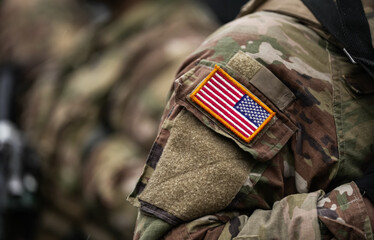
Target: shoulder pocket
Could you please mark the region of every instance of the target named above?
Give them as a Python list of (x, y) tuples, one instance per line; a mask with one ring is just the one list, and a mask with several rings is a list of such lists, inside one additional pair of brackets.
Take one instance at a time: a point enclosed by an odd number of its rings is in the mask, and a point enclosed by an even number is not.
[[(221, 66), (209, 61), (203, 60), (192, 70), (180, 78), (176, 80), (176, 102), (183, 106), (202, 122), (214, 131), (229, 138), (235, 142), (239, 147), (248, 152), (258, 161), (266, 161), (274, 157), (278, 152), (287, 142), (296, 130), (295, 126), (270, 99), (257, 89), (254, 84), (250, 82), (251, 78), (257, 81), (263, 76), (265, 85), (275, 81), (280, 81), (266, 69), (260, 66), (250, 79), (231, 67)], [(260, 87), (264, 84), (256, 84)]]
[[(294, 134), (296, 127), (269, 99), (250, 83), (249, 79), (231, 68), (222, 65), (218, 68), (214, 62), (204, 61), (198, 64), (192, 69), (176, 80), (175, 90), (173, 95), (176, 105), (181, 106), (177, 115), (170, 123), (170, 130), (168, 138), (157, 165), (144, 190), (139, 196), (142, 211), (162, 219), (170, 224), (177, 225), (184, 221), (189, 221), (209, 214), (213, 214), (223, 210), (228, 207), (236, 207), (231, 205), (240, 191), (248, 193), (256, 184), (271, 161), (266, 161), (273, 158)], [(208, 79), (216, 73), (218, 69), (223, 69), (218, 74), (234, 83), (233, 87), (243, 94), (238, 96), (237, 102), (247, 93), (260, 110), (253, 110), (268, 112), (257, 122), (258, 126), (268, 120), (252, 139), (242, 137), (230, 128), (230, 126), (206, 109), (206, 104), (200, 104), (192, 99), (201, 89), (210, 91), (200, 86), (207, 84)], [(254, 75), (262, 70), (258, 69)], [(223, 104), (222, 100), (215, 99)], [(232, 102), (232, 106), (237, 104)]]

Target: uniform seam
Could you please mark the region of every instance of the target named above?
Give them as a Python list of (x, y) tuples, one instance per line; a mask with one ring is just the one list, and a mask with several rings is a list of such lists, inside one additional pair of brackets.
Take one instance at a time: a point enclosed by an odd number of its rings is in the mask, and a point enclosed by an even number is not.
[[(334, 72), (340, 72), (335, 68), (333, 66), (333, 62), (334, 64), (336, 60), (332, 55), (328, 48), (329, 47), (329, 43), (327, 40), (325, 48), (328, 54), (330, 64), (329, 65), (330, 69), (331, 83), (333, 95), (333, 114), (335, 126), (337, 147), (338, 149), (337, 170), (340, 169), (341, 165), (342, 157), (345, 147), (344, 144), (344, 140), (343, 142), (342, 137), (344, 134), (344, 130), (341, 119), (342, 110), (342, 106), (340, 102), (338, 101), (340, 98), (340, 91), (336, 85), (335, 82), (335, 77), (340, 75)], [(338, 171), (335, 171), (335, 175), (331, 178), (333, 179), (337, 176), (338, 172)]]

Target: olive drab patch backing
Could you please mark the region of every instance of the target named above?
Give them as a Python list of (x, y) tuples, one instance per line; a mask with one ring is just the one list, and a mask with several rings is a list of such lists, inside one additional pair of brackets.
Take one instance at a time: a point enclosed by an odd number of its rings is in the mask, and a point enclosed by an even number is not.
[(234, 133), (243, 140), (248, 143), (266, 126), (275, 114), (271, 109), (262, 102), (242, 85), (228, 74), (223, 69), (216, 65), (213, 71), (204, 79), (192, 93), (190, 97), (193, 101), (201, 107)]

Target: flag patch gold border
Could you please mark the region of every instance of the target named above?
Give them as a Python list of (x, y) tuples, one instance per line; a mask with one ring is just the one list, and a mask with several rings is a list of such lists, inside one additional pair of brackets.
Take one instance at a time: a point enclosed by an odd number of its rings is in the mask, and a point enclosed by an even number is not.
[[(248, 143), (266, 126), (275, 115), (276, 113), (273, 111), (236, 80), (233, 78), (220, 67), (217, 64), (212, 71), (196, 88), (190, 95), (190, 99), (220, 122), (227, 128), (237, 135), (241, 139)], [(213, 111), (205, 104), (196, 97), (196, 95), (205, 85), (217, 72), (221, 73), (225, 78), (241, 90), (269, 113), (270, 114), (262, 124), (248, 137), (245, 136), (236, 129), (229, 123), (220, 116)]]

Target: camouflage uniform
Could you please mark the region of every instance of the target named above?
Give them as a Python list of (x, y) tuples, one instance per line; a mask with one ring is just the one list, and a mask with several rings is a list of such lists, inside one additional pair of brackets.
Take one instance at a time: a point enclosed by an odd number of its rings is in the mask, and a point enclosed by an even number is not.
[[(42, 53), (37, 51), (40, 47), (23, 58), (16, 45), (2, 50), (18, 61), (30, 62), (40, 55), (44, 56), (40, 63), (44, 68), (32, 68), (35, 78), (31, 88), (27, 90), (23, 100), (23, 111), (20, 124), (27, 137), (42, 158), (44, 180), (42, 188), (45, 201), (41, 219), (41, 228), (38, 239), (62, 239), (77, 229), (85, 235), (84, 239), (128, 239), (132, 236), (137, 210), (124, 199), (131, 193), (141, 172), (144, 161), (155, 137), (171, 81), (178, 67), (190, 52), (217, 26), (208, 13), (192, 2), (186, 1), (144, 1), (133, 6), (114, 20), (99, 28), (88, 21), (84, 22), (83, 37), (74, 43), (72, 48), (59, 49), (60, 45), (53, 45), (56, 39), (60, 42), (74, 34), (68, 31), (76, 22), (64, 25), (61, 36), (48, 31)], [(44, 24), (49, 18), (43, 19), (34, 5), (30, 18), (35, 14)], [(51, 51), (59, 53), (58, 55), (46, 55)], [(44, 1), (39, 1), (40, 5), (47, 7)], [(61, 25), (54, 24), (56, 32)], [(65, 23), (70, 21), (60, 20)]]
[[(372, 159), (367, 157), (373, 152), (374, 132), (374, 87), (366, 73), (358, 66), (351, 63), (331, 37), (322, 28), (306, 7), (298, 0), (276, 1), (259, 1), (253, 0), (243, 7), (241, 17), (216, 31), (184, 62), (173, 86), (173, 92), (165, 109), (160, 130), (148, 158), (143, 174), (129, 200), (140, 208), (134, 239), (253, 239), (373, 239), (373, 232), (363, 199), (354, 181), (359, 177)], [(197, 104), (191, 97), (214, 69), (216, 64), (263, 103), (276, 113), (267, 125), (249, 143), (241, 139), (204, 108)], [(363, 1), (373, 34), (373, 2)]]

